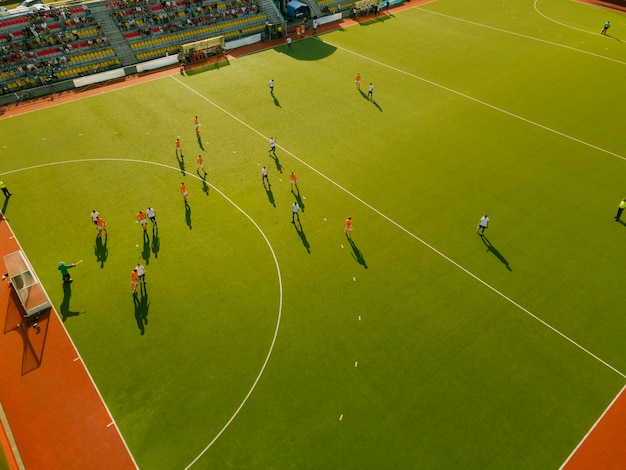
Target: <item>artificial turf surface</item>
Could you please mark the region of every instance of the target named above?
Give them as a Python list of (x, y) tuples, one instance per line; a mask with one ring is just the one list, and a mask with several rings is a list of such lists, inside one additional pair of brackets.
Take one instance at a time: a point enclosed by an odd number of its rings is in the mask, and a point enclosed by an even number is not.
[[(625, 322), (618, 306), (624, 226), (611, 219), (623, 193), (624, 147), (621, 129), (626, 102), (618, 78), (626, 65), (626, 51), (618, 36), (625, 19), (616, 13), (566, 1), (469, 2), (442, 0), (305, 41), (232, 60), (229, 66), (187, 77), (174, 76), (2, 121), (1, 173), (15, 195), (5, 207), (5, 213), (48, 291), (141, 468), (184, 468), (220, 433), (261, 376), (241, 411), (197, 463), (197, 468), (554, 468), (561, 464), (623, 385)], [(129, 288), (130, 271), (139, 260), (147, 267), (147, 294), (135, 305)], [(150, 205), (156, 209), (159, 228), (144, 241), (133, 216)], [(80, 260), (70, 292), (63, 292), (56, 264)], [(90, 210), (99, 210), (109, 229), (106, 247), (97, 245)], [(209, 173), (206, 186), (195, 174), (197, 153), (203, 153)], [(185, 174), (174, 156), (174, 138), (182, 136), (185, 154)], [(475, 222), (486, 212), (492, 220), (484, 238), (474, 233)], [(301, 226), (289, 224), (292, 201), (301, 202)], [(355, 226), (352, 246), (343, 233), (343, 221), (352, 215)], [(600, 37), (595, 30), (611, 17), (614, 37)], [(192, 129), (195, 114), (201, 119), (202, 152)], [(271, 193), (261, 185), (260, 167), (270, 169)], [(267, 154), (269, 136), (278, 138), (277, 161)], [(191, 194), (187, 211), (178, 187), (184, 179)], [(297, 172), (299, 193), (289, 192), (288, 173)], [(373, 103), (363, 96), (370, 81), (375, 85)], [(362, 74), (362, 93), (353, 86), (356, 73)], [(277, 85), (272, 99), (266, 84), (271, 77)]]

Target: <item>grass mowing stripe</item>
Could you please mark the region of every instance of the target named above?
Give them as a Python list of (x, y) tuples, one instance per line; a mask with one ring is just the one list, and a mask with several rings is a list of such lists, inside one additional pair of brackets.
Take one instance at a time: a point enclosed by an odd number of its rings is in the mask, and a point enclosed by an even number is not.
[[(625, 374), (596, 355), (577, 342), (560, 331), (507, 296), (431, 245), (347, 189), (292, 153), (287, 149), (280, 147), (283, 151), (302, 164), (383, 218), (462, 271), (516, 307), (542, 324), (626, 380)], [(593, 148), (596, 147), (526, 119), (458, 92), (413, 75), (409, 73), (337, 46), (335, 47), (401, 73), (414, 77), (461, 96), (525, 121)], [(228, 111), (221, 107), (199, 92), (181, 81), (175, 76), (170, 77), (199, 97), (212, 105), (253, 132), (267, 140), (266, 136), (256, 129)], [(619, 158), (626, 160), (626, 158), (613, 154)], [(604, 151), (611, 154), (612, 152)]]
[[(576, 48), (535, 37), (503, 29), (456, 17), (435, 11), (420, 8), (415, 11), (426, 12), (461, 22), (484, 28), (499, 32), (516, 36), (550, 45), (563, 48), (580, 53), (592, 56), (598, 58), (614, 62), (619, 64), (626, 65), (626, 62), (608, 57), (595, 53)], [(588, 33), (590, 31), (583, 31)]]
[[(210, 448), (230, 425), (240, 412), (254, 391), (266, 368), (275, 346), (282, 317), (283, 295), (283, 287), (281, 271), (277, 256), (268, 238), (256, 221), (224, 193), (213, 185), (206, 182), (206, 184), (219, 194), (253, 224), (265, 241), (269, 249), (275, 264), (277, 274), (279, 290), (279, 302), (277, 320), (270, 346), (260, 369), (250, 388), (237, 408), (225, 424), (209, 443), (194, 459), (186, 468), (193, 466)], [(157, 162), (135, 159), (113, 158), (95, 158), (91, 159), (82, 159), (53, 162), (12, 170), (1, 175), (65, 164), (99, 161), (122, 162), (133, 162), (153, 165), (173, 170), (177, 172), (181, 169), (172, 166)], [(92, 377), (81, 357), (81, 361), (111, 418), (111, 422), (116, 428), (121, 438), (121, 433)], [(200, 177), (185, 170), (187, 175), (198, 180), (203, 181)], [(123, 438), (122, 439), (136, 467), (138, 467)], [(71, 342), (79, 357), (78, 351), (73, 342)], [(66, 329), (67, 336), (72, 341), (70, 336)]]

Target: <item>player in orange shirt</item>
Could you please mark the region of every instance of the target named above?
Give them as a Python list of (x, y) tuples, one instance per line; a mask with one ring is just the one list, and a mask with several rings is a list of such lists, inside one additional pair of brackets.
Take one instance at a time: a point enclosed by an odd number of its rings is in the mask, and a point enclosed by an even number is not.
[(351, 217), (348, 217), (345, 222), (344, 227), (344, 231), (349, 239), (350, 237), (351, 239), (352, 228), (353, 230), (353, 225)]
[(138, 275), (137, 269), (133, 269), (131, 273), (131, 277), (130, 279), (133, 297), (137, 295)]
[(146, 215), (143, 211), (139, 211), (136, 216), (137, 220), (141, 225), (142, 228), (145, 233), (147, 229), (147, 219)]
[(357, 73), (355, 80), (356, 87), (360, 89), (360, 87), (361, 77), (359, 73)]
[(198, 166), (197, 173), (200, 174), (200, 170), (202, 170), (206, 178), (207, 173), (203, 165), (203, 159), (201, 155), (198, 155), (197, 162)]
[(177, 137), (175, 143), (176, 150), (176, 154), (177, 158), (180, 152), (180, 158), (184, 158), (184, 157), (182, 149), (182, 144), (179, 137)]
[(181, 183), (180, 190), (183, 197), (185, 203), (187, 203), (188, 197), (188, 192), (184, 183), (185, 182)]
[(194, 121), (194, 126), (197, 130), (199, 126), (200, 126), (198, 118), (198, 116), (195, 116)]
[(106, 224), (104, 220), (99, 217), (97, 217), (96, 222), (98, 233), (97, 238), (101, 238), (103, 232), (105, 236), (108, 236), (106, 228)]
[(295, 173), (293, 172), (292, 171), (289, 177), (290, 179), (290, 183), (291, 191), (293, 192), (294, 185), (297, 189), (297, 177)]

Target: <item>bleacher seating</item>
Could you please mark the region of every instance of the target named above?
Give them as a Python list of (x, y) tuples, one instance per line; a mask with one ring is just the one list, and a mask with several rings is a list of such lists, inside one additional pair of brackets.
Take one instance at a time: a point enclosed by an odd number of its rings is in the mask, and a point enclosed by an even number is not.
[(193, 3), (174, 0), (165, 0), (158, 4), (138, 6), (124, 1), (116, 1), (107, 4), (113, 18), (139, 62), (162, 56), (168, 53), (178, 53), (178, 45), (214, 36), (224, 35), (226, 40), (262, 32), (268, 17), (253, 0), (233, 0), (229, 2), (210, 0), (197, 0)]
[(120, 65), (114, 51), (108, 46), (108, 41), (95, 21), (86, 5), (76, 7), (52, 9), (47, 11), (32, 12), (0, 22), (0, 89), (3, 94), (12, 93), (34, 87), (53, 83), (58, 80), (79, 76)]

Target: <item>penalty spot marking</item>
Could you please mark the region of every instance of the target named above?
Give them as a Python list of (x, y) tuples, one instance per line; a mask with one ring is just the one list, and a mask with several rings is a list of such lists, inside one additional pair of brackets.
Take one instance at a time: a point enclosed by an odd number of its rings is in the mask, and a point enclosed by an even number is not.
[(355, 361), (354, 367), (356, 368), (358, 365), (358, 361)]
[(343, 416), (345, 415), (341, 414), (339, 418), (339, 421), (342, 421), (343, 420)]
[(353, 277), (353, 281), (356, 282), (356, 277)]

